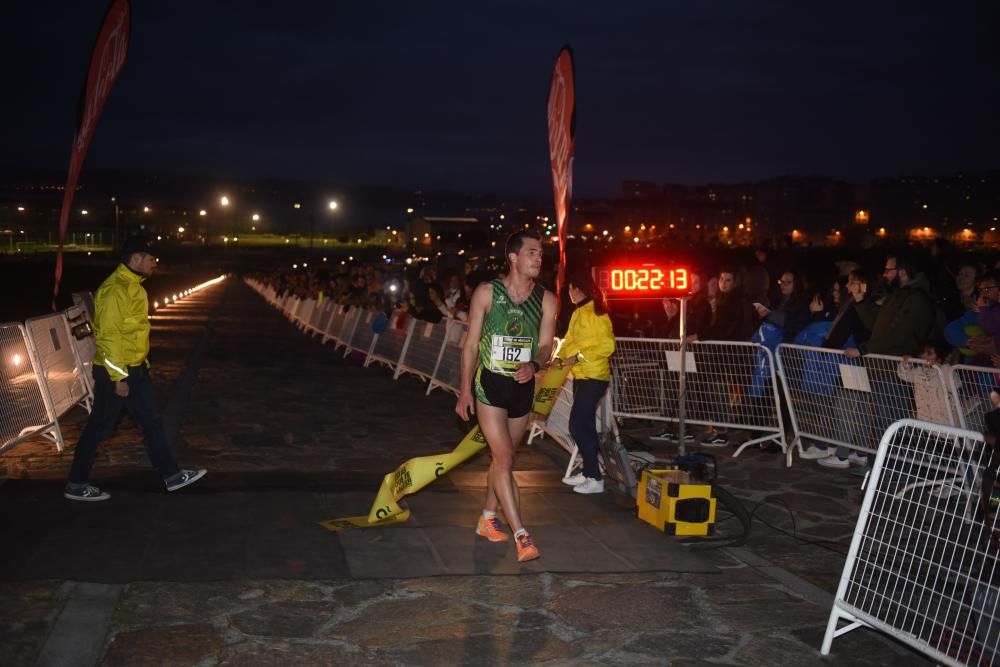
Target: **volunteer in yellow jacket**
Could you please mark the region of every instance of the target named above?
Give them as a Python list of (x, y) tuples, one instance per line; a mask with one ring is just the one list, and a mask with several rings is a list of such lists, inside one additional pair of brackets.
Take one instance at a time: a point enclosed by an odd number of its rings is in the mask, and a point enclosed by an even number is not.
[(167, 491), (175, 491), (196, 481), (206, 474), (205, 470), (180, 470), (170, 453), (155, 402), (147, 358), (149, 347), (148, 297), (140, 283), (155, 270), (156, 261), (145, 242), (137, 238), (130, 238), (123, 244), (121, 262), (95, 293), (94, 327), (97, 349), (93, 364), (94, 396), (91, 414), (75, 449), (69, 480), (64, 491), (64, 498), (79, 501), (105, 501), (111, 495), (88, 483), (90, 471), (98, 445), (113, 432), (122, 408), (127, 406), (130, 415), (141, 428), (148, 458), (164, 480)]
[(570, 432), (578, 447), (583, 463), (583, 473), (564, 478), (564, 483), (573, 486), (576, 493), (588, 494), (604, 492), (598, 461), (598, 435), (596, 427), (596, 410), (611, 380), (609, 360), (615, 349), (615, 340), (604, 293), (595, 285), (590, 271), (581, 271), (572, 275), (568, 281), (568, 291), (570, 299), (576, 308), (570, 320), (568, 330), (555, 363), (572, 365), (573, 378), (573, 401), (569, 423)]

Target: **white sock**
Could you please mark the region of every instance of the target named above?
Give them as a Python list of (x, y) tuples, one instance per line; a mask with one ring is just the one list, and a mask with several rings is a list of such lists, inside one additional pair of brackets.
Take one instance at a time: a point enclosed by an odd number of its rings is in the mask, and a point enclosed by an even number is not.
[(491, 511), (484, 509), (482, 513), (483, 518), (487, 520), (494, 518), (496, 516), (496, 512), (495, 511)]
[(515, 530), (514, 536), (516, 537), (522, 534), (527, 534), (527, 533), (526, 529), (522, 528), (516, 531)]

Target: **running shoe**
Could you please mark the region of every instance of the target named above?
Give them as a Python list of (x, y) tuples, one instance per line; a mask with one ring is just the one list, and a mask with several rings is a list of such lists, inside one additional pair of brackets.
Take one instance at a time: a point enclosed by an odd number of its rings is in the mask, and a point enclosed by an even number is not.
[(206, 469), (198, 470), (184, 470), (169, 480), (165, 480), (166, 488), (168, 492), (172, 492), (194, 483), (201, 479), (207, 473)]
[(539, 558), (540, 554), (532, 539), (526, 531), (520, 533), (515, 536), (515, 540), (517, 551), (518, 562), (524, 562)]
[(90, 485), (84, 485), (86, 486), (74, 487), (67, 486), (64, 491), (64, 497), (70, 500), (90, 502), (104, 501), (110, 499), (110, 494), (101, 490), (97, 487)]
[(480, 515), (475, 531), (477, 535), (484, 537), (492, 542), (500, 542), (509, 540), (509, 535), (502, 530), (496, 516), (488, 519)]

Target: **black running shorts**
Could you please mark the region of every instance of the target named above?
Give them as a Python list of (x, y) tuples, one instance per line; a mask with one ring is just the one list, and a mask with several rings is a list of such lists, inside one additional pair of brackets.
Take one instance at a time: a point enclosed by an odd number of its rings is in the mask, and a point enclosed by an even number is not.
[(527, 415), (533, 407), (534, 391), (534, 377), (527, 383), (519, 383), (511, 377), (506, 376), (495, 373), (480, 365), (474, 379), (474, 392), (477, 400), (487, 405), (508, 410), (508, 418), (518, 418)]

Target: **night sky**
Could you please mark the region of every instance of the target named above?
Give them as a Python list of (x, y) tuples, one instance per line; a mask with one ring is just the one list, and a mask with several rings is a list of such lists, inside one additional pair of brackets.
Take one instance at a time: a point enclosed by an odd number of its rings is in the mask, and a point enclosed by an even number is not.
[[(545, 101), (553, 61), (564, 42), (574, 46), (578, 100), (575, 194), (589, 197), (617, 193), (624, 178), (693, 184), (819, 174), (852, 180), (999, 167), (997, 11), (966, 3), (936, 3), (930, 11), (908, 3), (625, 2), (607, 3), (200, 2), (134, 1), (130, 57), (105, 107), (83, 170), (118, 169), (242, 178), (285, 177), (325, 180), (335, 183), (522, 193), (549, 192)], [(0, 48), (4, 65), (0, 167), (66, 167), (75, 120), (76, 102), (106, 2), (6, 2), (0, 12)]]

